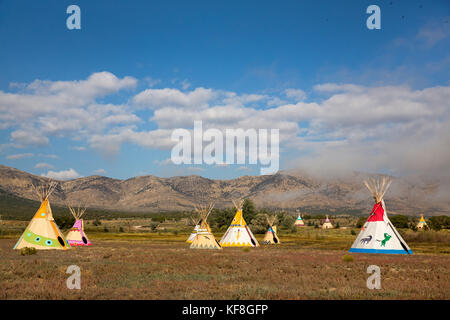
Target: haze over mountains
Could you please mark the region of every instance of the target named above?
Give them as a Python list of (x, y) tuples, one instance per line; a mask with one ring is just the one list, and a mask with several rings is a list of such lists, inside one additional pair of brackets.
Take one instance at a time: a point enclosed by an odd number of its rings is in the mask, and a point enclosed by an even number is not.
[[(60, 181), (57, 188), (51, 197), (53, 203), (64, 205), (68, 203), (81, 203), (93, 208), (127, 211), (145, 211), (149, 212), (191, 210), (196, 203), (213, 201), (220, 208), (232, 206), (231, 199), (242, 198), (251, 198), (258, 208), (293, 211), (299, 208), (303, 212), (317, 212), (323, 209), (334, 210), (335, 214), (350, 212), (367, 214), (373, 204), (373, 200), (363, 184), (364, 179), (372, 175), (356, 172), (338, 177), (321, 177), (309, 175), (298, 171), (283, 171), (274, 175), (262, 176), (244, 176), (230, 180), (214, 180), (195, 175), (164, 178), (153, 176), (141, 176), (123, 180), (99, 176), (90, 176), (67, 181)], [(450, 215), (449, 187), (438, 180), (407, 179), (394, 177), (392, 185), (385, 197), (386, 204), (390, 214), (424, 215)], [(27, 199), (38, 200), (31, 184), (48, 183), (49, 179), (24, 172), (17, 169), (0, 165), (0, 191)]]

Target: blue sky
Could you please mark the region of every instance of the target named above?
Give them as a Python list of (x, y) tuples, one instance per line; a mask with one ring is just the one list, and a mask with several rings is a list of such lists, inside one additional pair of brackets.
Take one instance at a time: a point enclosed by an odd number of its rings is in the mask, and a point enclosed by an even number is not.
[[(446, 168), (448, 154), (439, 153), (447, 141), (449, 112), (448, 97), (450, 54), (449, 1), (356, 1), (347, 1), (108, 1), (0, 1), (0, 113), (0, 163), (37, 174), (63, 178), (100, 174), (118, 178), (147, 174), (162, 176), (197, 174), (213, 178), (231, 178), (246, 174), (259, 175), (259, 167), (250, 165), (212, 166), (177, 166), (169, 164), (170, 145), (161, 141), (175, 128), (191, 128), (194, 118), (206, 121), (209, 127), (280, 128), (280, 169), (297, 167), (337, 170), (352, 169), (400, 174), (439, 171)], [(365, 9), (373, 3), (381, 7), (381, 30), (367, 30)], [(68, 30), (66, 9), (71, 3), (81, 7), (81, 30)], [(439, 156), (442, 162), (413, 153), (416, 148)]]

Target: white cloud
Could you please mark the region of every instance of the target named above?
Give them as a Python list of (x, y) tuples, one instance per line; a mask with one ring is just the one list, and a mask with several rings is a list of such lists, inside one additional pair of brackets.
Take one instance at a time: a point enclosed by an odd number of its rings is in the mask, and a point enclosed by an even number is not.
[(170, 158), (166, 158), (168, 159), (160, 160), (154, 160), (153, 163), (160, 166), (164, 166), (173, 164), (172, 159)]
[[(424, 43), (427, 48), (430, 48), (434, 46), (439, 42), (449, 37), (450, 35), (450, 28), (446, 25), (443, 24), (439, 21), (434, 21), (429, 23), (421, 28), (418, 32), (416, 38)], [(446, 17), (447, 20), (450, 17)]]
[(41, 162), (42, 163), (37, 163), (35, 166), (35, 168), (42, 169), (52, 169), (55, 167), (52, 165), (47, 163), (43, 163)]
[(187, 90), (190, 86), (191, 88), (191, 83), (186, 79), (184, 79), (181, 83), (182, 90)]
[(102, 175), (106, 174), (106, 170), (100, 168), (100, 169), (95, 170), (93, 173), (97, 175)]
[(137, 123), (141, 120), (128, 110), (128, 105), (97, 104), (95, 100), (116, 93), (120, 90), (134, 88), (138, 80), (131, 77), (118, 78), (110, 72), (99, 72), (91, 75), (86, 80), (70, 81), (60, 81), (36, 80), (26, 86), (25, 91), (18, 93), (7, 93), (0, 90), (0, 129), (13, 128), (11, 135), (11, 140), (17, 147), (38, 146), (45, 146), (50, 144), (49, 136), (70, 137), (76, 139), (85, 138), (93, 133), (103, 132), (112, 126), (128, 125)]
[(205, 171), (205, 169), (200, 167), (187, 167), (188, 172), (189, 171), (196, 172), (201, 172)]
[(157, 109), (163, 107), (168, 107), (191, 108), (196, 109), (208, 107), (208, 102), (212, 100), (216, 95), (213, 90), (199, 87), (192, 91), (185, 93), (178, 90), (169, 88), (159, 89), (148, 89), (141, 92), (135, 96), (133, 100), (136, 105), (151, 109)]
[(38, 154), (39, 157), (42, 157), (54, 159), (59, 159), (59, 156), (54, 154)]
[(49, 140), (47, 136), (42, 135), (40, 131), (32, 128), (28, 128), (30, 129), (24, 129), (26, 130), (21, 129), (14, 131), (11, 134), (11, 138), (13, 142), (18, 144), (21, 146), (45, 146), (49, 144)]
[[(228, 128), (257, 129), (279, 129), (281, 148), (286, 154), (297, 153), (301, 165), (316, 166), (342, 167), (373, 170), (382, 168), (401, 173), (417, 170), (438, 173), (447, 169), (450, 158), (446, 137), (450, 136), (446, 128), (450, 127), (450, 86), (438, 86), (416, 90), (404, 86), (367, 87), (350, 83), (325, 83), (314, 86), (314, 90), (325, 94), (327, 98), (305, 103), (305, 92), (299, 89), (288, 89), (277, 95), (253, 93), (243, 94), (199, 87), (186, 92), (174, 88), (146, 89), (128, 100), (134, 105), (99, 104), (96, 99), (125, 88), (134, 88), (135, 78), (127, 77), (120, 79), (109, 73), (99, 73), (81, 81), (54, 82), (38, 80), (27, 86), (27, 93), (16, 94), (0, 92), (0, 123), (11, 129), (11, 141), (18, 146), (40, 146), (50, 144), (50, 136), (63, 137), (75, 140), (106, 155), (119, 154), (122, 144), (132, 144), (151, 149), (168, 150), (175, 144), (170, 139), (173, 129), (180, 128), (192, 129), (194, 120), (203, 120), (203, 129), (216, 128), (223, 131)], [(150, 113), (151, 128), (134, 113)]]
[(284, 93), (288, 98), (292, 98), (296, 100), (297, 101), (302, 101), (306, 98), (306, 94), (303, 90), (299, 89), (294, 89), (290, 88), (292, 89), (286, 89), (284, 92)]
[(79, 173), (78, 173), (72, 168), (71, 168), (67, 170), (57, 171), (49, 171), (45, 174), (41, 174), (41, 176), (57, 180), (70, 180), (75, 179), (81, 177)]
[(26, 158), (33, 157), (33, 153), (20, 153), (22, 154), (18, 154), (8, 155), (6, 158), (9, 160), (16, 160)]
[(70, 149), (72, 149), (78, 151), (86, 151), (86, 147), (82, 146), (75, 146)]
[(351, 92), (355, 93), (364, 91), (365, 88), (361, 86), (352, 84), (343, 84), (329, 83), (325, 83), (323, 84), (315, 85), (313, 89), (319, 92), (337, 92), (342, 91), (347, 92)]

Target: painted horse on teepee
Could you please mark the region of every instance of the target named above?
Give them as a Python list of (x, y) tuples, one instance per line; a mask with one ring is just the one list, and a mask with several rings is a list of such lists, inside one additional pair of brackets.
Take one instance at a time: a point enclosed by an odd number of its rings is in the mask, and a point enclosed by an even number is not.
[(349, 252), (375, 253), (396, 254), (412, 254), (412, 251), (392, 224), (387, 215), (386, 208), (383, 198), (392, 181), (385, 177), (383, 178), (379, 180), (370, 179), (364, 182), (371, 193), (375, 201), (374, 206), (367, 220), (353, 244)]

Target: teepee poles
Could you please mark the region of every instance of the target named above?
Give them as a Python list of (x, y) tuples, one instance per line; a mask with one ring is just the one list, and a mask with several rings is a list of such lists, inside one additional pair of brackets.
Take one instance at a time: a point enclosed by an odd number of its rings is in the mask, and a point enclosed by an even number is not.
[(57, 187), (58, 183), (54, 181), (51, 181), (49, 185), (45, 185), (35, 186), (32, 182), (32, 185), (33, 189), (38, 196), (40, 201), (42, 202), (47, 199), (52, 194), (56, 187)]

